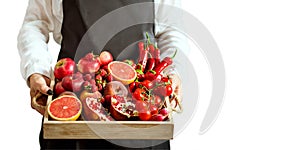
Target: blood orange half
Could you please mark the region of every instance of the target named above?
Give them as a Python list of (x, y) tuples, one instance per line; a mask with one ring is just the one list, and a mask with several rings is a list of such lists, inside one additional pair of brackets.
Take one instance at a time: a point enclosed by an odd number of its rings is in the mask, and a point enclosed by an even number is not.
[(125, 85), (127, 85), (133, 82), (135, 79), (137, 75), (137, 74), (134, 68), (128, 64), (124, 62), (116, 61), (114, 61), (108, 64), (108, 69), (111, 74), (113, 77), (115, 79), (121, 82)]
[(77, 97), (68, 95), (63, 95), (65, 96), (61, 96), (55, 99), (49, 103), (47, 111), (51, 118), (55, 119), (53, 120), (66, 121), (74, 121), (78, 119), (80, 115), (82, 110), (82, 106), (81, 102)]

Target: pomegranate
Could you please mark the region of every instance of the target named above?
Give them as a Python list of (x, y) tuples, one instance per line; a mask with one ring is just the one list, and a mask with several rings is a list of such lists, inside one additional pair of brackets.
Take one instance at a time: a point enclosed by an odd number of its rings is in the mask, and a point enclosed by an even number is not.
[(87, 106), (86, 109), (88, 109), (92, 112), (93, 116), (91, 119), (90, 116), (88, 116), (84, 115), (84, 119), (86, 120), (90, 120), (105, 121), (112, 121), (114, 120), (106, 111), (104, 107), (103, 108), (101, 102), (99, 102), (99, 100), (95, 98), (93, 98), (87, 97), (85, 102)]
[(111, 97), (111, 103), (110, 110), (111, 116), (115, 119), (119, 121), (134, 120), (136, 120), (138, 117), (138, 113), (136, 109), (135, 108), (135, 104), (132, 99), (127, 99), (121, 96), (120, 96), (115, 95)]
[(80, 95), (79, 98), (81, 100), (83, 108), (82, 115), (85, 120), (99, 120), (99, 116), (92, 111), (88, 106), (87, 102), (86, 104), (86, 99), (88, 98), (92, 98), (97, 99), (98, 102), (99, 100), (99, 104), (102, 97), (101, 93), (97, 91), (92, 93), (86, 90), (83, 90)]
[(97, 58), (98, 57), (93, 54), (94, 53), (89, 53), (87, 54), (86, 55), (86, 56), (80, 59), (77, 66), (79, 71), (84, 74), (91, 73), (89, 74), (94, 74), (96, 72), (100, 69), (101, 63)]
[(107, 83), (105, 87), (104, 93), (105, 97), (107, 95), (114, 96), (112, 95), (117, 95), (123, 97), (127, 97), (128, 93), (128, 90), (127, 89), (121, 82), (117, 81), (114, 81)]

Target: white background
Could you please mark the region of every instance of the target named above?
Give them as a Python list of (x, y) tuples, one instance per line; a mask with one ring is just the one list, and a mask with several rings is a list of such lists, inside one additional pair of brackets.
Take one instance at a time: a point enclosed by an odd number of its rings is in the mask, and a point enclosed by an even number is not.
[[(299, 141), (300, 131), (300, 97), (299, 93), (300, 85), (300, 43), (300, 12), (298, 0), (254, 0), (250, 1), (232, 0), (202, 0), (194, 1), (184, 0), (183, 5), (186, 10), (198, 18), (208, 29), (215, 39), (222, 53), (225, 64), (227, 80), (226, 93), (222, 110), (215, 124), (203, 135), (198, 134), (205, 106), (205, 101), (209, 101), (210, 78), (208, 68), (203, 56), (199, 56), (201, 63), (200, 67), (203, 71), (198, 75), (204, 78), (200, 79), (202, 96), (199, 108), (187, 128), (172, 140), (172, 150), (183, 150), (188, 146), (194, 149), (210, 150), (229, 149), (233, 150), (274, 149), (280, 150), (284, 149), (293, 150), (300, 149)], [(19, 58), (16, 45), (16, 38), (23, 19), (28, 0), (10, 0), (0, 5), (1, 25), (0, 31), (1, 35), (1, 72), (0, 76), (1, 82), (1, 99), (0, 108), (1, 120), (0, 137), (1, 142), (0, 149), (39, 149), (38, 138), (42, 117), (30, 108), (29, 91), (20, 74), (19, 67)], [(51, 41), (50, 47), (55, 54), (60, 47)]]

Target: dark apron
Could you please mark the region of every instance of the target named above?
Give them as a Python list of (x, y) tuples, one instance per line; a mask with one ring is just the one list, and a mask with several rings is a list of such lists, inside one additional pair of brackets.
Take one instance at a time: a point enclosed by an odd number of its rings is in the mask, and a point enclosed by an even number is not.
[[(153, 0), (63, 0), (63, 13), (64, 17), (61, 31), (63, 39), (62, 40), (61, 49), (58, 58), (59, 59), (66, 57), (72, 58), (76, 61), (87, 53), (92, 51), (96, 54), (99, 54), (101, 50), (95, 41), (101, 40), (101, 35), (95, 34), (88, 34), (89, 29), (93, 28), (98, 19), (99, 19), (110, 12), (117, 9), (131, 4), (145, 2), (153, 2)], [(127, 143), (124, 145), (132, 145), (129, 147), (141, 147), (141, 145), (156, 145), (152, 147), (142, 148), (137, 148), (139, 149), (170, 150), (170, 145), (169, 141), (153, 140), (113, 140), (113, 142), (109, 142), (110, 140), (95, 139), (95, 140), (80, 139), (76, 140), (56, 139), (43, 139), (43, 130), (41, 130), (40, 137), (40, 141), (41, 149), (114, 149), (112, 150), (121, 149), (134, 149), (132, 148), (127, 148), (112, 143)], [(129, 56), (134, 59), (138, 56), (136, 42), (146, 39), (144, 32), (148, 32), (152, 37), (154, 34), (154, 23), (145, 23), (131, 26), (119, 32), (115, 35), (105, 44), (104, 49), (110, 51), (116, 60), (118, 58), (123, 59)], [(154, 7), (148, 10), (140, 10), (144, 13), (143, 15), (149, 19), (154, 19)], [(136, 11), (128, 11), (131, 17), (135, 17)], [(85, 43), (80, 43), (84, 37)], [(120, 56), (120, 54), (128, 54), (125, 56)], [(111, 24), (112, 28), (115, 24)]]

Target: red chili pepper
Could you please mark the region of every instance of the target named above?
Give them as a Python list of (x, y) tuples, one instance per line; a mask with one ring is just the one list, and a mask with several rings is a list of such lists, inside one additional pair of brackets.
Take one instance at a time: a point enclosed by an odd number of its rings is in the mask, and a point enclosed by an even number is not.
[(145, 79), (152, 81), (157, 80), (155, 81), (160, 81), (162, 77), (162, 75), (160, 74), (156, 74), (156, 72), (152, 70), (148, 70), (150, 71), (146, 72), (145, 77)]
[(149, 47), (149, 51), (152, 58), (156, 58), (155, 55), (155, 48), (153, 44), (150, 44)]
[(154, 69), (155, 65), (155, 58), (148, 58), (146, 67), (145, 72), (149, 71), (150, 70)]
[(166, 68), (173, 63), (173, 60), (172, 60), (175, 56), (177, 53), (177, 49), (172, 57), (166, 57), (158, 64), (157, 64), (153, 70), (155, 70), (153, 71), (157, 73), (155, 74), (161, 74), (162, 71)]
[(160, 77), (163, 70), (173, 63), (173, 60), (172, 60), (175, 56), (177, 52), (177, 49), (172, 57), (165, 57), (158, 65), (154, 65), (156, 66), (152, 69), (154, 70), (150, 70), (145, 73), (145, 78), (151, 81), (156, 80)]
[(140, 65), (136, 66), (141, 68), (137, 68), (139, 69), (143, 72), (145, 69), (147, 63), (148, 55), (148, 48), (145, 49), (144, 47), (144, 43), (143, 42), (139, 42), (138, 44), (139, 50), (139, 58), (138, 62)]
[(156, 44), (154, 55), (155, 61), (155, 65), (158, 65), (160, 62), (160, 50), (157, 46)]
[(143, 50), (144, 50), (144, 42), (139, 42), (138, 45), (138, 47), (140, 51)]
[[(143, 81), (145, 79), (145, 75), (140, 69), (136, 69), (137, 75), (138, 82), (139, 81)], [(140, 66), (139, 64), (137, 67)]]

